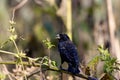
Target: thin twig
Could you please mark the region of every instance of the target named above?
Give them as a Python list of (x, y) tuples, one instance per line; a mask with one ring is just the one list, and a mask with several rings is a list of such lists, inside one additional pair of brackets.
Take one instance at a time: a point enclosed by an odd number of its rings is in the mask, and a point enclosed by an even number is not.
[(18, 54), (20, 53), (16, 43), (15, 40), (12, 40), (17, 51), (17, 55)]
[(18, 5), (13, 8), (12, 17), (12, 21), (14, 21), (15, 11), (23, 6), (28, 0), (25, 0), (21, 1)]
[[(16, 62), (10, 61), (2, 62), (4, 61), (0, 62), (0, 64), (7, 64), (5, 65), (10, 64), (19, 64)], [(25, 60), (22, 64), (28, 66), (33, 66), (33, 65), (28, 62), (25, 62)], [(40, 64), (38, 63), (34, 63), (34, 66), (38, 67), (40, 67)], [(19, 63), (20, 64), (21, 66), (21, 63)]]
[(14, 55), (15, 57), (15, 53), (2, 50), (0, 50), (0, 53), (6, 53), (4, 54)]

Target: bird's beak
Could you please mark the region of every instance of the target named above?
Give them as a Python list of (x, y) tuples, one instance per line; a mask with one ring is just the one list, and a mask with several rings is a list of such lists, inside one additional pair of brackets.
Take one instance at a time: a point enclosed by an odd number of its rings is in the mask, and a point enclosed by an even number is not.
[(56, 36), (56, 39), (60, 39), (60, 35), (58, 33)]

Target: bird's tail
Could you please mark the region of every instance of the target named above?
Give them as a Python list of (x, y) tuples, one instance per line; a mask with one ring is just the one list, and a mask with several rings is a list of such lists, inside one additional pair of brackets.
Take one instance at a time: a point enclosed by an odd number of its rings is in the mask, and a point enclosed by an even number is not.
[(68, 71), (74, 74), (76, 74), (80, 73), (79, 67), (71, 66), (69, 66)]

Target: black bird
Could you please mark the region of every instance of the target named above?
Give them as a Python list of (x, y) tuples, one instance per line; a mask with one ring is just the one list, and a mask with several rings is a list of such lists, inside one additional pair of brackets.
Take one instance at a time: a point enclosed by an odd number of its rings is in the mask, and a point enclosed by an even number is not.
[(60, 53), (61, 59), (61, 64), (60, 68), (62, 69), (62, 64), (65, 62), (69, 63), (68, 64), (68, 71), (74, 74), (78, 74), (80, 72), (79, 67), (79, 59), (77, 50), (75, 46), (70, 39), (66, 34), (57, 34), (56, 37), (59, 41), (58, 45), (58, 49)]

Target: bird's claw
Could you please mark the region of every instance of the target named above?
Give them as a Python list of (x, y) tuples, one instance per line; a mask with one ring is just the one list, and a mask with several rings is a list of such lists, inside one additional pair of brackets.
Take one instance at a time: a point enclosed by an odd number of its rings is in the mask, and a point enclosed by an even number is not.
[(60, 65), (60, 70), (63, 70), (62, 65)]
[(62, 65), (60, 65), (60, 70), (62, 70), (67, 71), (67, 70), (62, 68)]

